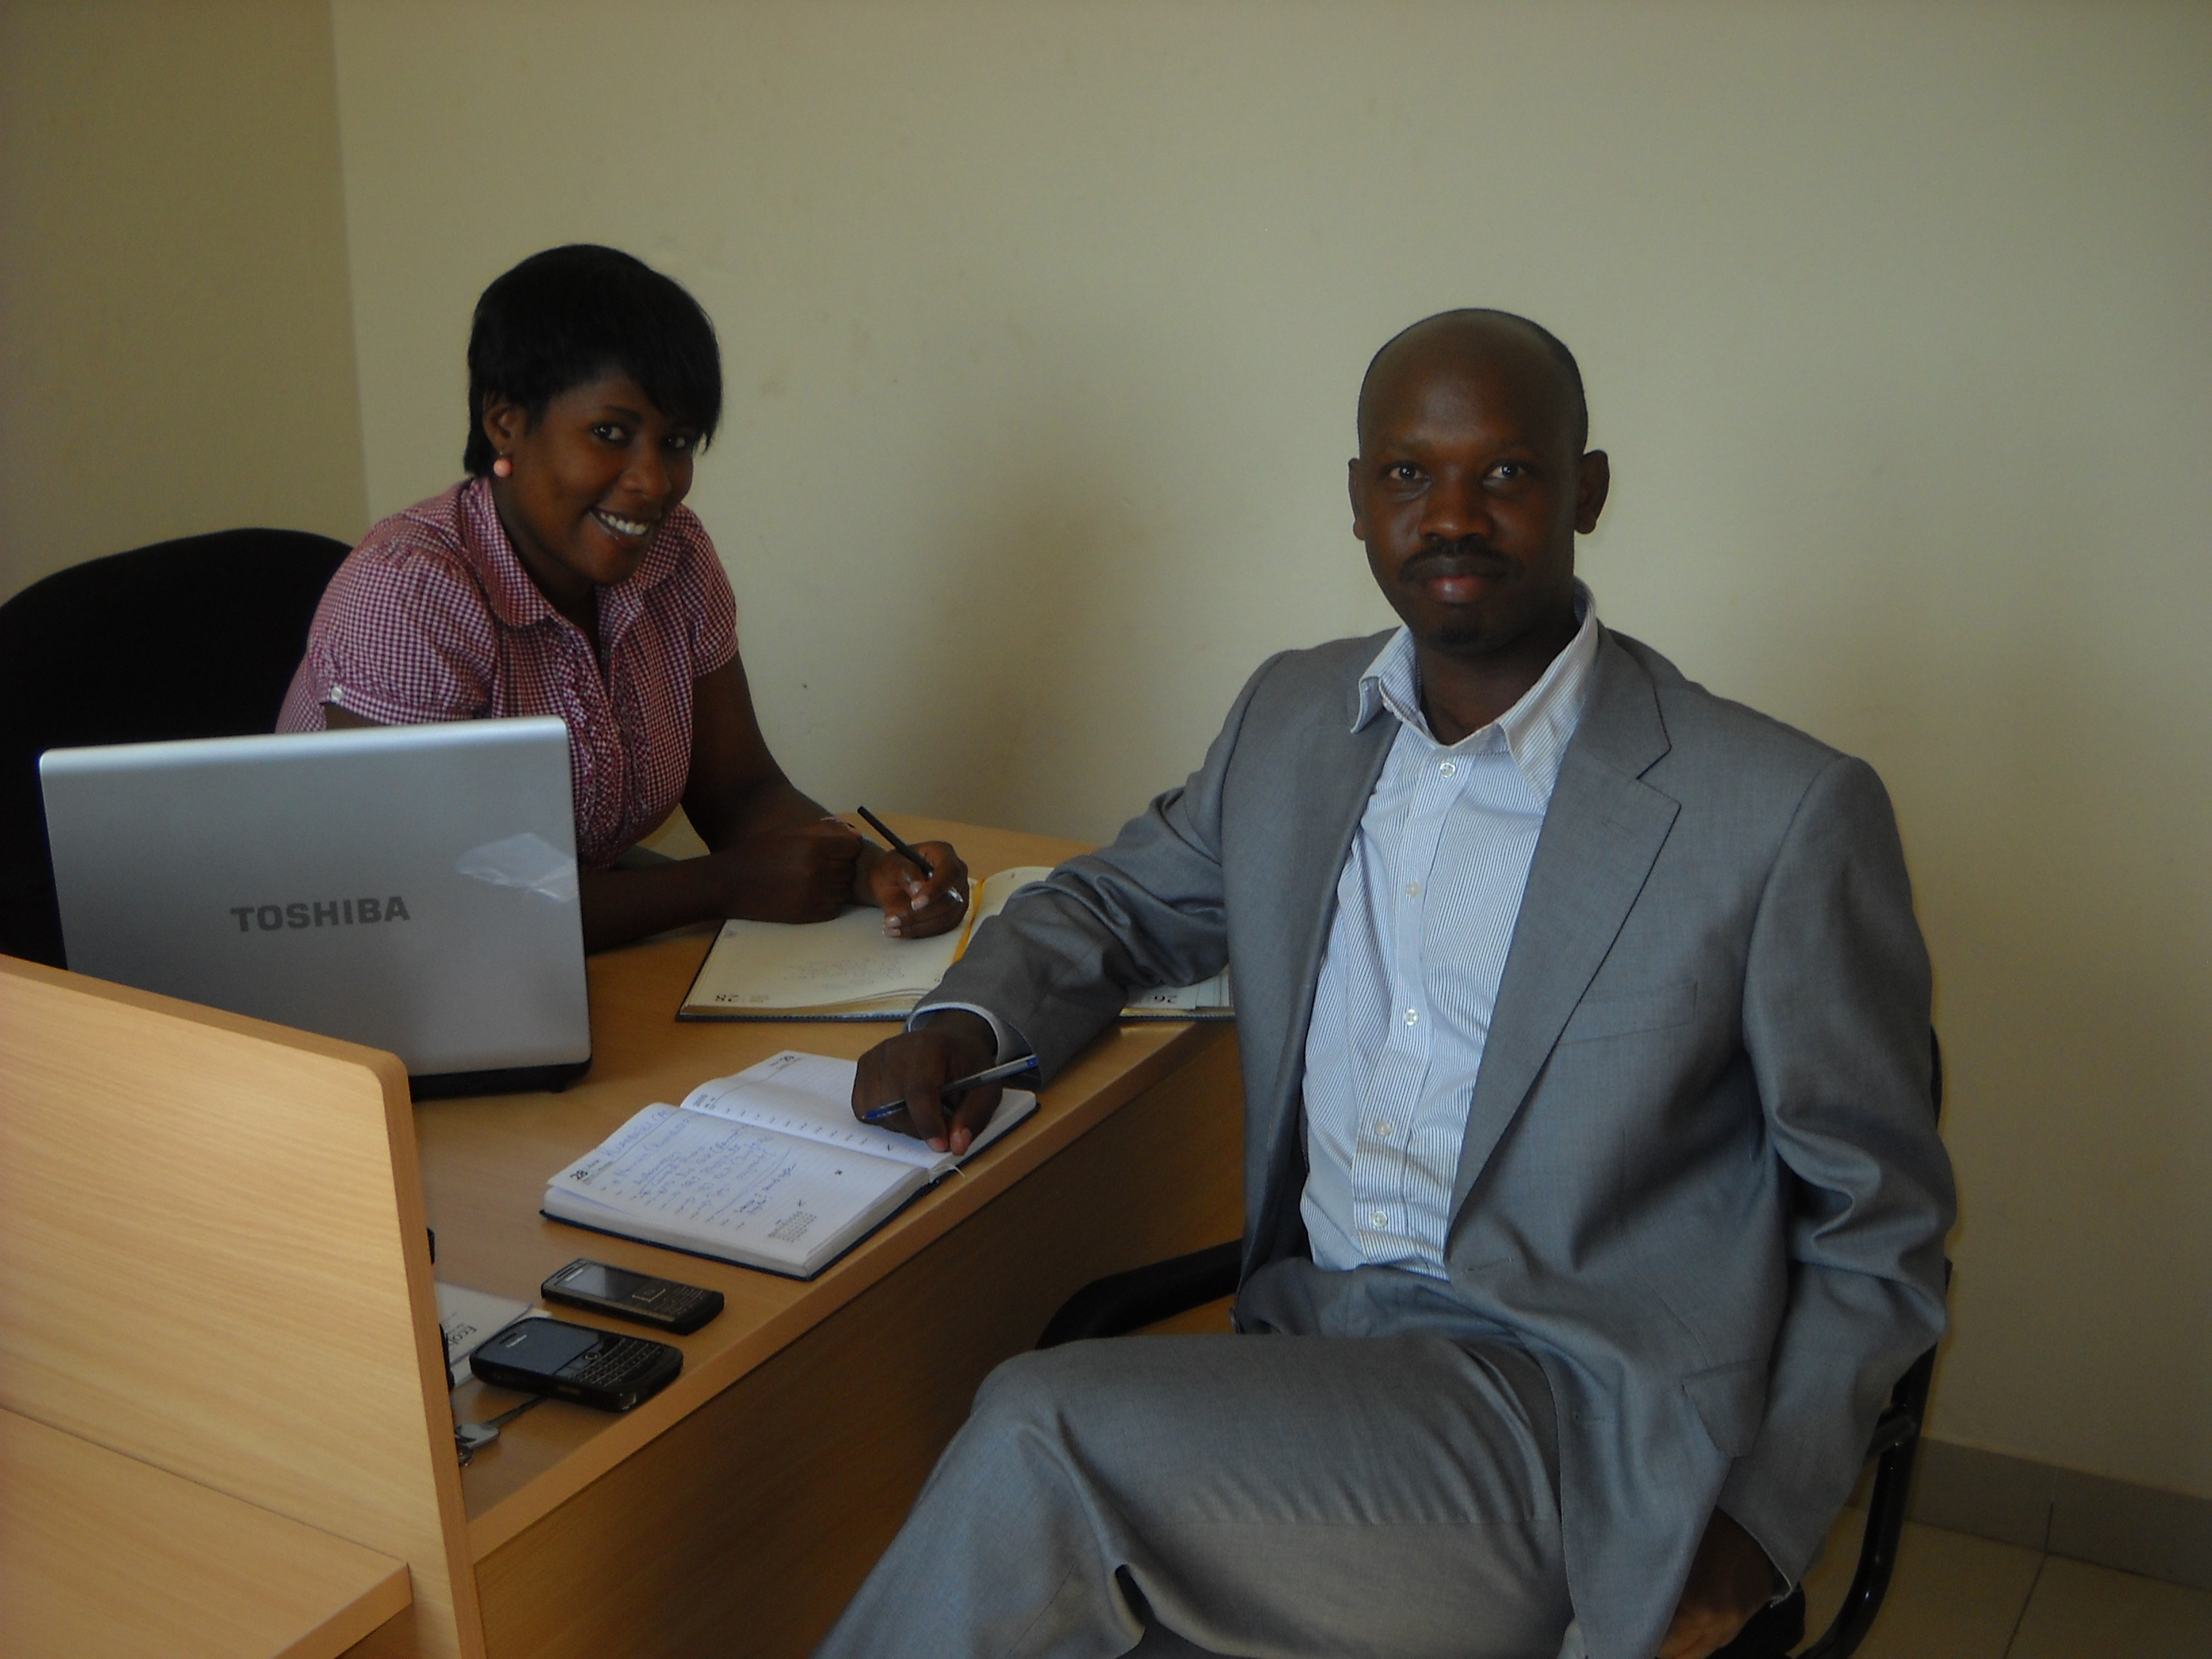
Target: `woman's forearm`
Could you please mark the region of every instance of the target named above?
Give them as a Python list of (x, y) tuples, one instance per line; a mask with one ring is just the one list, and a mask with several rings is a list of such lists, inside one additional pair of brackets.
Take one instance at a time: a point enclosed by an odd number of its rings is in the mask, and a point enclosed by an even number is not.
[(787, 923), (817, 922), (833, 919), (848, 902), (874, 902), (862, 873), (884, 856), (848, 826), (816, 811), (800, 816), (781, 814), (748, 838), (725, 842), (702, 857), (643, 867), (586, 872), (581, 883), (583, 929), (586, 951), (597, 951), (694, 922), (737, 918)]
[(724, 884), (710, 860), (693, 859), (647, 866), (582, 872), (580, 883), (584, 947), (587, 954), (702, 921), (720, 921), (726, 910)]
[[(834, 896), (836, 902), (877, 902), (868, 878), (882, 858), (881, 851), (849, 828), (829, 820), (828, 810), (793, 786), (770, 754), (758, 726), (741, 659), (735, 657), (696, 681), (691, 768), (684, 804), (695, 829), (716, 856), (753, 866), (761, 880), (744, 879), (741, 894), (730, 915), (761, 915), (774, 920), (814, 920), (833, 866), (842, 880)], [(791, 914), (791, 899), (775, 896), (774, 886), (797, 880), (803, 890), (802, 914)], [(808, 857), (792, 866), (793, 837), (814, 837)]]
[(763, 781), (732, 802), (719, 815), (714, 834), (700, 825), (702, 837), (716, 851), (774, 830), (793, 828), (830, 817), (828, 810), (781, 776)]
[[(835, 816), (781, 775), (761, 782), (718, 814), (714, 833), (695, 823), (702, 838), (714, 852), (739, 848), (746, 841), (775, 832), (817, 824)], [(872, 843), (861, 837), (848, 895), (857, 902), (872, 902), (868, 887), (869, 873), (884, 854)]]

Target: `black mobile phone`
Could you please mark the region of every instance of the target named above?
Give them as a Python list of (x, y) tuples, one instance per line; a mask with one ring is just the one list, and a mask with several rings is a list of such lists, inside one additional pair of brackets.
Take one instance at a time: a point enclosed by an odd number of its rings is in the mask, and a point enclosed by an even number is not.
[(689, 1334), (721, 1313), (726, 1301), (720, 1292), (651, 1276), (589, 1259), (577, 1259), (546, 1278), (540, 1289), (546, 1300), (584, 1308), (653, 1326), (674, 1334)]
[(640, 1337), (622, 1335), (544, 1317), (525, 1317), (495, 1333), (470, 1355), (471, 1370), (480, 1381), (500, 1387), (551, 1395), (608, 1411), (627, 1411), (665, 1386), (680, 1373), (684, 1356), (676, 1347)]

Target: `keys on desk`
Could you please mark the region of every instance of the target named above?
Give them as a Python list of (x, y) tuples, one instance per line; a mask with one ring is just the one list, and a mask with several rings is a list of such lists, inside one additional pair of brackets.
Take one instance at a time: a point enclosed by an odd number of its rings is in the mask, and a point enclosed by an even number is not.
[(455, 1439), (461, 1467), (468, 1468), (476, 1451), (495, 1442), (498, 1438), (502, 1426), (514, 1419), (544, 1403), (550, 1395), (538, 1395), (490, 1419), (455, 1424)]

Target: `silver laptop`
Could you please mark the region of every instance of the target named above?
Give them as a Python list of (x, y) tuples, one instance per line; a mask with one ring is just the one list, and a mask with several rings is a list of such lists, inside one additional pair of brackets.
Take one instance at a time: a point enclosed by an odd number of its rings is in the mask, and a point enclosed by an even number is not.
[(591, 1055), (566, 726), (558, 718), (538, 717), (48, 750), (39, 764), (68, 967), (82, 973), (391, 1050), (405, 1062), (418, 1096), (558, 1085), (584, 1071)]

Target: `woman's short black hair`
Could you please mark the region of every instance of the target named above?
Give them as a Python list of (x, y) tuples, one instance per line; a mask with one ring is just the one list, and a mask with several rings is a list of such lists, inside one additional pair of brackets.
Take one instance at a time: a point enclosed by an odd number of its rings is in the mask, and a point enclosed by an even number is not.
[(534, 423), (559, 394), (614, 369), (629, 374), (664, 416), (696, 427), (702, 445), (711, 438), (720, 416), (722, 392), (718, 344), (712, 324), (695, 299), (679, 284), (625, 252), (594, 244), (573, 244), (536, 253), (493, 281), (476, 304), (467, 354), (470, 423), (463, 466), (471, 476), (489, 475), (495, 453), (482, 424), (489, 401), (506, 401), (522, 408)]

